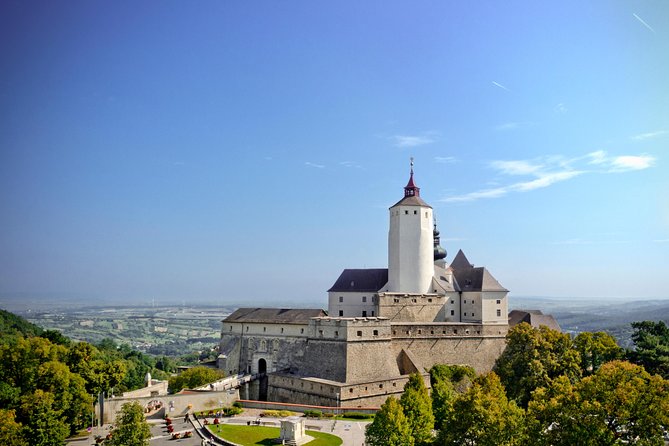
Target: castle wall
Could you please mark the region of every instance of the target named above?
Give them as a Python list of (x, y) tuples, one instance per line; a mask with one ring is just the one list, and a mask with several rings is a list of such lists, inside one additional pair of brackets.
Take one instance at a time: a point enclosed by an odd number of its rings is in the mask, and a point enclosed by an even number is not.
[(460, 324), (392, 324), (393, 339), (392, 343), (394, 355), (400, 355), (403, 348), (410, 352), (423, 370), (427, 370), (435, 364), (463, 364), (472, 366), (479, 373), (485, 373), (491, 370), (495, 362), (506, 346), (505, 337), (508, 330), (508, 325), (488, 325), (459, 323)]
[(443, 295), (435, 294), (415, 294), (393, 293), (379, 293), (379, 316), (389, 318), (391, 322), (395, 321), (412, 322), (440, 322), (445, 320), (445, 306), (448, 297)]

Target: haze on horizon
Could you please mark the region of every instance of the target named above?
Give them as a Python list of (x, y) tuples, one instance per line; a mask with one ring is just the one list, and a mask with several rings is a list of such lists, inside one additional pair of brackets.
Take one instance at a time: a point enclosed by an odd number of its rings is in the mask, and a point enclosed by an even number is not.
[(45, 296), (55, 300), (88, 296), (93, 301), (197, 300), (259, 302), (322, 302), (343, 268), (387, 267), (388, 208), (401, 198), (412, 155), (422, 198), (433, 206), (448, 261), (462, 248), (471, 262), (485, 266), (514, 296), (667, 298), (669, 286), (669, 82), (669, 3), (663, 0), (628, 1), (488, 2), (251, 2), (85, 2), (4, 1), (0, 5), (0, 96), (0, 297)]

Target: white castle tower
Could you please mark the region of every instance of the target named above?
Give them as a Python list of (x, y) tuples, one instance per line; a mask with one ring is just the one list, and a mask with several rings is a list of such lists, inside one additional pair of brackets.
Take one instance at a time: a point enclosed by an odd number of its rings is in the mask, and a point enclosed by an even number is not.
[(390, 208), (390, 218), (388, 244), (388, 280), (387, 291), (405, 293), (429, 293), (434, 271), (434, 249), (433, 216), (432, 208), (420, 198), (420, 188), (415, 185), (413, 177), (413, 157), (411, 163), (410, 179), (404, 190), (404, 198)]

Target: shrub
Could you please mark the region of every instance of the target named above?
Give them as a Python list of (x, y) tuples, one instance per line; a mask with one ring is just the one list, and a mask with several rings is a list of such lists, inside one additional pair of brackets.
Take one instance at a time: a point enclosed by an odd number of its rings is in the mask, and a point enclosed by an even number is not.
[(347, 418), (358, 419), (369, 419), (374, 418), (374, 414), (369, 414), (358, 412), (347, 412), (342, 415)]
[(243, 407), (241, 402), (237, 401), (231, 405), (236, 408), (242, 409)]
[(294, 413), (290, 411), (286, 410), (267, 410), (263, 412), (262, 411), (261, 416), (267, 417), (278, 418), (288, 417), (294, 415)]
[(304, 412), (304, 416), (310, 418), (321, 418), (323, 414), (322, 413), (321, 411), (317, 410), (305, 410)]

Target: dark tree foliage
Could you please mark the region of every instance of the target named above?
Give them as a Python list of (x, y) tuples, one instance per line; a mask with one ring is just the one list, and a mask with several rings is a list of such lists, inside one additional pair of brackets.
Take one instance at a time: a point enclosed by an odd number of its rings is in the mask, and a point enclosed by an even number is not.
[(632, 325), (634, 331), (632, 338), (636, 348), (628, 354), (630, 361), (643, 366), (650, 374), (658, 374), (669, 380), (669, 328), (664, 321), (655, 322), (651, 321), (633, 322)]
[(43, 329), (29, 322), (23, 318), (14, 314), (0, 309), (0, 334), (3, 339), (19, 336), (26, 337), (39, 336), (43, 331)]

